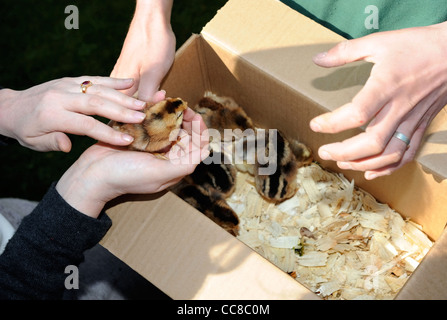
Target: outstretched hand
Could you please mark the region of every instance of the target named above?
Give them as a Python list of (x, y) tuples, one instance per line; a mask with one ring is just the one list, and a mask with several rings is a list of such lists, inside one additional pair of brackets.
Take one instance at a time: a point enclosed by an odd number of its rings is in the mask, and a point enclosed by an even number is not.
[[(310, 126), (314, 132), (335, 133), (366, 125), (365, 132), (341, 142), (325, 145), (319, 148), (319, 155), (322, 159), (337, 161), (339, 168), (365, 171), (365, 179), (373, 179), (379, 176), (390, 174), (413, 159), (421, 143), (425, 130), (436, 115), (447, 103), (447, 61), (446, 57), (447, 47), (447, 23), (442, 23), (437, 25), (377, 33), (361, 38), (342, 42), (327, 52), (315, 56), (314, 62), (323, 67), (337, 67), (354, 61), (363, 60), (374, 63), (370, 76), (365, 85), (351, 102), (331, 112), (317, 117), (311, 121)], [(402, 141), (392, 136), (397, 131), (411, 139), (408, 146)]]
[[(117, 90), (129, 89), (135, 85), (133, 79), (119, 79), (104, 77), (95, 77), (85, 76), (83, 77), (58, 79), (41, 84), (23, 91), (4, 89), (0, 91), (0, 133), (6, 136), (17, 139), (21, 144), (31, 149), (39, 151), (60, 151), (69, 152), (72, 146), (68, 134), (85, 135), (97, 140), (110, 144), (120, 146), (129, 145), (134, 139), (130, 136), (117, 131), (91, 116), (95, 115), (122, 122), (131, 123), (141, 123), (146, 115), (141, 111), (147, 103), (130, 97)], [(87, 89), (85, 93), (81, 93), (81, 83), (88, 80), (94, 84)]]

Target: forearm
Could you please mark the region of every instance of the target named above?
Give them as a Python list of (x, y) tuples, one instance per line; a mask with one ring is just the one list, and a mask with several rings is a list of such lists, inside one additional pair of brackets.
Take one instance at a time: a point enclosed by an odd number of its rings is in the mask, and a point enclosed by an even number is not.
[(170, 26), (170, 21), (172, 8), (173, 4), (173, 0), (137, 0), (136, 8), (134, 18), (132, 23), (144, 27), (144, 26), (155, 25), (167, 27)]
[(65, 273), (65, 268), (70, 265), (78, 266), (83, 259), (83, 252), (98, 243), (111, 226), (111, 221), (104, 213), (97, 220), (87, 216), (71, 207), (57, 192), (53, 185), (33, 212), (24, 219), (13, 237), (8, 243), (4, 252), (0, 257), (0, 299), (60, 299), (65, 289), (65, 279), (70, 275)]

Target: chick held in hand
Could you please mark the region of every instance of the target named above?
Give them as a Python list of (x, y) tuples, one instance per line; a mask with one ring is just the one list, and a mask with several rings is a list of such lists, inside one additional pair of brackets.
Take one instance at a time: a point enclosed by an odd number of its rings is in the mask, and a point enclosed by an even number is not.
[(153, 105), (147, 105), (143, 111), (146, 115), (146, 117), (141, 124), (130, 124), (113, 121), (108, 125), (121, 132), (128, 134), (134, 138), (133, 142), (127, 147), (131, 150), (144, 151), (156, 154), (162, 154), (168, 152), (171, 147), (176, 143), (183, 120), (183, 113), (188, 107), (186, 102), (179, 98), (168, 98)]

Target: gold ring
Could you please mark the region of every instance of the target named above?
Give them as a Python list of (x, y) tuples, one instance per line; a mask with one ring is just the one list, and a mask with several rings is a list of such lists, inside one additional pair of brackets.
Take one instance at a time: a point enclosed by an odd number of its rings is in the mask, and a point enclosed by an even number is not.
[(94, 84), (90, 81), (85, 81), (80, 85), (81, 87), (81, 91), (82, 93), (86, 93), (87, 89), (93, 85)]

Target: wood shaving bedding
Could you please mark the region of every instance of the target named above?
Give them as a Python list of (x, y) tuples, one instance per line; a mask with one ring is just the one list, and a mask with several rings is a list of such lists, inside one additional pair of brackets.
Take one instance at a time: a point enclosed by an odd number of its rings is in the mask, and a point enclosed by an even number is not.
[(386, 204), (379, 203), (372, 195), (355, 187), (354, 182), (349, 182), (342, 174), (328, 172), (315, 163), (300, 168), (297, 177), (299, 188), (295, 196), (277, 205), (265, 201), (255, 190), (253, 176), (246, 173), (238, 172), (236, 188), (232, 196), (226, 200), (240, 218), (239, 239), (260, 254), (324, 299), (393, 299), (397, 294), (433, 244), (417, 224), (403, 218)]

